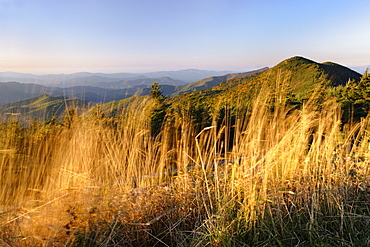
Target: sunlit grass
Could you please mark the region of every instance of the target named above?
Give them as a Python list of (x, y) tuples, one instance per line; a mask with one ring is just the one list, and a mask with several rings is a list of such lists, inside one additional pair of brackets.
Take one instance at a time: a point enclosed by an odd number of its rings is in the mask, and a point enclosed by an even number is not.
[(16, 134), (20, 131), (17, 125), (4, 128), (0, 154), (1, 189), (0, 194), (0, 244), (7, 246), (177, 246), (303, 246), (324, 245), (365, 246), (369, 244), (370, 215), (369, 132), (369, 119), (363, 119), (360, 123), (342, 125), (340, 108), (333, 102), (325, 102), (318, 111), (314, 98), (305, 103), (301, 109), (295, 109), (280, 102), (270, 102), (266, 92), (256, 99), (252, 110), (246, 115), (237, 116), (235, 123), (217, 126), (216, 122), (199, 132), (186, 117), (167, 124), (156, 138), (152, 136), (147, 112), (150, 108), (150, 102), (143, 102), (143, 106), (134, 110), (127, 110), (122, 117), (111, 119), (97, 116), (77, 117), (68, 125), (41, 126), (37, 131), (24, 133), (21, 138)]

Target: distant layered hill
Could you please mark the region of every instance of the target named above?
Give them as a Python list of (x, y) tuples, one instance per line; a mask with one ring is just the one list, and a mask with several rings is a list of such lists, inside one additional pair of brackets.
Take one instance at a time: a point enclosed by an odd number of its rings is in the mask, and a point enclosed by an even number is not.
[[(160, 85), (163, 94), (167, 96), (166, 103), (170, 109), (192, 109), (199, 113), (208, 111), (208, 116), (216, 108), (221, 108), (227, 105), (233, 108), (238, 106), (248, 108), (252, 105), (253, 101), (260, 92), (266, 95), (283, 94), (298, 104), (309, 98), (314, 91), (319, 88), (323, 90), (344, 85), (350, 80), (357, 82), (362, 78), (360, 74), (344, 66), (331, 62), (320, 63), (301, 57), (293, 57), (283, 61), (272, 68), (263, 68), (259, 70), (243, 73), (228, 74), (220, 76), (214, 76), (184, 85)], [(77, 98), (100, 103), (111, 102), (100, 106), (108, 116), (116, 114), (121, 109), (129, 107), (138, 107), (147, 97), (138, 97), (145, 95), (150, 95), (152, 80), (149, 84), (138, 85), (123, 89), (111, 89), (87, 86), (82, 86), (67, 88), (48, 87), (32, 84), (10, 83), (0, 83), (0, 100), (13, 100), (18, 97), (31, 97), (35, 94), (46, 93), (52, 91), (50, 95), (60, 94), (67, 98)], [(14, 111), (13, 105), (5, 105), (2, 112), (7, 113), (24, 114), (28, 111), (33, 112), (34, 108), (18, 103), (18, 112)], [(134, 80), (143, 80), (137, 78)], [(51, 97), (43, 95), (42, 97)]]
[(164, 71), (145, 73), (95, 73), (83, 72), (68, 74), (49, 74), (43, 75), (27, 74), (12, 72), (0, 72), (0, 82), (16, 81), (16, 82), (37, 84), (47, 86), (62, 87), (85, 86), (91, 86), (107, 88), (124, 88), (139, 85), (146, 85), (150, 84), (155, 80), (162, 84), (173, 85), (181, 85), (208, 77), (213, 76), (217, 76), (232, 73), (231, 71), (211, 71), (205, 70), (187, 69), (189, 70), (169, 71)]
[(54, 90), (53, 88), (39, 85), (37, 84), (25, 84), (17, 82), (8, 82), (6, 83), (0, 83), (0, 105), (1, 105), (21, 100), (32, 97), (37, 96), (41, 94), (53, 94)]
[(222, 82), (228, 81), (229, 80), (248, 76), (249, 75), (262, 72), (267, 70), (268, 68), (269, 67), (265, 67), (260, 69), (242, 73), (238, 73), (228, 74), (220, 76), (214, 76), (207, 78), (191, 83), (185, 85), (181, 85), (177, 87), (176, 86), (175, 92), (170, 95), (172, 96), (176, 96), (183, 93), (195, 91), (213, 87)]
[(25, 122), (32, 121), (30, 120), (37, 119), (42, 121), (45, 119), (49, 118), (54, 115), (58, 117), (65, 114), (66, 110), (71, 109), (76, 109), (80, 113), (91, 107), (91, 103), (77, 99), (70, 99), (63, 96), (58, 96), (54, 97), (44, 94), (37, 96), (7, 104), (0, 106), (0, 120), (6, 120), (15, 117)]
[(154, 81), (150, 81), (150, 85), (145, 84), (133, 86), (121, 89), (110, 89), (98, 87), (88, 86), (78, 86), (65, 88), (41, 86), (42, 85), (28, 83), (10, 82), (5, 82), (7, 83), (0, 82), (0, 105), (6, 104), (11, 102), (18, 101), (43, 94), (54, 96), (63, 95), (68, 98), (77, 98), (81, 100), (90, 101), (96, 103), (104, 103), (112, 101), (119, 100), (131, 97), (138, 91), (143, 88), (149, 88)]
[[(183, 81), (175, 80), (169, 77), (153, 78), (147, 78), (143, 77), (120, 80), (116, 79), (121, 76), (129, 76), (126, 74), (108, 74), (113, 78), (107, 78), (103, 77), (99, 74), (93, 76), (89, 73), (76, 73), (75, 75), (80, 77), (74, 78), (67, 74), (65, 80), (62, 84), (63, 86), (77, 84), (82, 84), (79, 86), (68, 87), (44, 86), (33, 83), (5, 82), (0, 82), (0, 105), (17, 101), (42, 94), (46, 94), (52, 96), (63, 95), (69, 98), (76, 98), (97, 103), (105, 103), (135, 96), (149, 95), (153, 82), (156, 81), (160, 84), (163, 92), (166, 96), (174, 96), (185, 92), (198, 90), (213, 86), (220, 82), (229, 78), (240, 77), (254, 72), (249, 72), (212, 77), (192, 83), (183, 85), (179, 85)], [(3, 75), (12, 75), (16, 77), (20, 80), (22, 74), (9, 72), (3, 72)], [(29, 76), (33, 81), (37, 81), (37, 78), (30, 74)], [(99, 83), (97, 81), (104, 81)]]
[(185, 69), (187, 70), (169, 71), (164, 71), (145, 73), (144, 76), (153, 78), (164, 77), (168, 77), (188, 83), (200, 80), (204, 78), (206, 78), (214, 76), (221, 76), (227, 74), (236, 73), (232, 71), (211, 71), (207, 70), (189, 69)]
[(99, 83), (95, 84), (95, 86), (112, 89), (121, 89), (135, 87), (146, 87), (152, 85), (154, 81), (156, 81), (160, 84), (165, 85), (180, 85), (185, 83), (184, 81), (176, 80), (173, 79), (169, 77), (152, 78), (148, 78), (144, 77), (145, 78), (130, 79), (126, 79), (112, 82), (108, 83)]
[[(204, 89), (213, 87), (222, 82), (233, 79), (243, 77), (264, 71), (269, 68), (265, 67), (260, 69), (247, 72), (241, 73), (228, 74), (220, 76), (214, 76), (210, 77), (190, 83), (178, 86), (163, 85), (159, 82), (162, 93), (166, 96), (173, 97), (183, 93), (196, 91)], [(139, 96), (150, 95), (151, 88), (143, 88), (135, 93), (134, 96)]]

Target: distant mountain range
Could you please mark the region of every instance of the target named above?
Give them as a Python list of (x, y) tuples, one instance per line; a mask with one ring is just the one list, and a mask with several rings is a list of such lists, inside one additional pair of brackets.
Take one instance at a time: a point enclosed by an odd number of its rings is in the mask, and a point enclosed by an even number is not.
[[(149, 95), (153, 82), (156, 81), (160, 84), (161, 89), (166, 96), (171, 96), (211, 87), (222, 81), (232, 78), (241, 77), (256, 71), (243, 73), (231, 74), (219, 76), (214, 76), (186, 84), (182, 81), (168, 77), (150, 78), (127, 73), (113, 74), (91, 73), (84, 72), (66, 75), (38, 75), (9, 72), (4, 72), (0, 73), (0, 81), (12, 80), (8, 82), (0, 82), (0, 120), (6, 120), (12, 117), (16, 117), (24, 122), (28, 122), (34, 119), (42, 120), (48, 118), (54, 114), (58, 117), (64, 114), (65, 110), (72, 107), (73, 108), (85, 109), (94, 104), (101, 103), (114, 102), (136, 96)], [(203, 75), (222, 73), (222, 72), (194, 70), (187, 70), (185, 71), (163, 72), (155, 72), (150, 74), (150, 76), (157, 76), (168, 75), (182, 77), (187, 75), (191, 78), (197, 78)], [(78, 86), (64, 87), (67, 85), (76, 85)]]
[(120, 89), (132, 86), (143, 84), (147, 85), (152, 84), (153, 80), (157, 80), (160, 84), (175, 85), (180, 85), (199, 80), (207, 77), (223, 75), (236, 72), (228, 71), (211, 71), (205, 70), (187, 69), (189, 70), (169, 71), (164, 71), (145, 73), (114, 73), (110, 74), (104, 73), (97, 73), (83, 72), (68, 74), (50, 74), (44, 75), (28, 74), (13, 72), (0, 72), (0, 82), (7, 82), (12, 81), (24, 83), (32, 83), (47, 86), (65, 87), (82, 86), (92, 86), (105, 88)]
[[(250, 106), (252, 100), (261, 88), (272, 91), (277, 90), (288, 90), (295, 100), (302, 102), (309, 98), (310, 94), (319, 86), (334, 87), (346, 85), (349, 79), (360, 81), (361, 74), (344, 66), (332, 62), (318, 63), (302, 57), (293, 57), (283, 61), (272, 68), (267, 68), (241, 73), (229, 73), (207, 77), (185, 84), (177, 85), (182, 82), (167, 75), (180, 77), (187, 71), (167, 72), (157, 72), (150, 74), (154, 78), (149, 78), (136, 74), (107, 74), (82, 72), (68, 75), (49, 75), (41, 76), (8, 72), (0, 72), (0, 81), (12, 78), (19, 82), (0, 82), (0, 115), (2, 119), (7, 119), (11, 116), (19, 115), (29, 120), (35, 117), (39, 119), (50, 117), (53, 112), (60, 116), (70, 107), (87, 108), (97, 103), (102, 104), (101, 108), (108, 116), (122, 108), (135, 104), (145, 97), (131, 97), (150, 95), (151, 86), (154, 81), (158, 81), (163, 94), (169, 97), (167, 100), (173, 108), (186, 106), (191, 102), (195, 105), (201, 105), (196, 109), (209, 109), (224, 104), (233, 106), (242, 104), (245, 108)], [(53, 81), (56, 82), (60, 80), (58, 85), (71, 85), (79, 80), (79, 84), (71, 87), (61, 87), (49, 84)], [(189, 70), (193, 75), (211, 72), (194, 70)], [(23, 83), (29, 79), (45, 83)], [(283, 83), (281, 86), (276, 83)]]
[[(71, 75), (65, 75), (64, 81), (54, 85), (48, 84), (44, 79), (45, 76), (40, 76), (29, 74), (23, 74), (11, 72), (2, 72), (4, 81), (11, 78), (16, 81), (5, 82), (0, 82), (0, 105), (1, 105), (37, 96), (41, 94), (46, 94), (52, 96), (57, 96), (62, 95), (68, 98), (75, 98), (96, 103), (104, 103), (123, 99), (134, 96), (149, 95), (153, 82), (157, 81), (166, 96), (172, 96), (187, 92), (198, 90), (213, 86), (220, 82), (229, 78), (240, 77), (254, 72), (248, 72), (211, 77), (187, 84), (180, 85), (183, 81), (175, 80), (169, 77), (153, 78), (145, 78), (117, 79), (120, 77), (127, 76), (130, 74), (105, 74), (110, 77), (104, 77), (97, 73), (95, 74), (83, 72), (74, 74), (77, 78), (73, 79)], [(47, 75), (53, 80), (63, 80), (62, 75)], [(77, 84), (79, 86), (65, 87), (60, 87), (55, 85), (63, 86)], [(24, 83), (29, 80), (43, 83)], [(155, 72), (156, 76), (166, 72)], [(206, 71), (199, 71), (199, 73), (206, 73)], [(181, 72), (172, 72), (176, 74)], [(181, 73), (185, 73), (183, 70)]]
[[(190, 83), (182, 85), (177, 86), (165, 85), (160, 85), (161, 90), (165, 96), (169, 96), (173, 97), (183, 93), (196, 91), (212, 87), (222, 82), (232, 79), (244, 77), (248, 75), (264, 71), (268, 69), (268, 66), (260, 69), (247, 72), (241, 73), (228, 74), (220, 76), (214, 76), (203, 79)], [(151, 88), (143, 88), (135, 93), (134, 96), (150, 95)]]

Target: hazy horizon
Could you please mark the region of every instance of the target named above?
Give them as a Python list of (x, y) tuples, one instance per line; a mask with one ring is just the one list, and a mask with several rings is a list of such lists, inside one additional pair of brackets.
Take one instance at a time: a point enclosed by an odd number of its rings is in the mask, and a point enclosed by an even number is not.
[(58, 1), (50, 1), (0, 0), (0, 72), (10, 71), (23, 73), (44, 74), (72, 73), (84, 71), (95, 73), (141, 73), (157, 71), (177, 71), (191, 68), (205, 70), (249, 71), (267, 66), (271, 67), (292, 56), (302, 56), (318, 62), (332, 61), (362, 72), (370, 63), (370, 33), (366, 32), (370, 18), (370, 6), (366, 0), (344, 1), (309, 1), (299, 2), (291, 0), (280, 2), (273, 1), (207, 0), (196, 1), (142, 0), (135, 1), (123, 0), (100, 1), (96, 0)]
[[(89, 71), (79, 71), (67, 73), (62, 73), (64, 72), (58, 73), (30, 73), (26, 72), (10, 71), (0, 71), (0, 73), (11, 73), (30, 74), (36, 75), (61, 74), (72, 74), (83, 73), (102, 74), (126, 74), (124, 73), (131, 74), (147, 74), (161, 72), (172, 72), (189, 71), (191, 70), (196, 71), (223, 72), (223, 71), (228, 72), (233, 72), (237, 73), (246, 72), (254, 70), (262, 69), (264, 67), (256, 67), (258, 68), (253, 68), (247, 71), (242, 71), (222, 70), (205, 70), (193, 68), (182, 69), (174, 70), (167, 70), (147, 71), (138, 71), (134, 72), (130, 71), (110, 72)], [(268, 66), (263, 66), (266, 67)]]
[[(260, 69), (266, 67), (270, 68), (278, 64), (273, 64), (275, 65), (269, 66), (251, 67), (251, 68), (244, 70), (237, 71), (235, 70), (206, 70), (194, 68), (187, 68), (175, 70), (169, 70), (163, 69), (165, 70), (149, 71), (124, 71), (112, 72), (90, 71), (82, 71), (68, 72), (46, 73), (35, 73), (31, 72), (13, 71), (0, 71), (0, 73), (12, 73), (29, 74), (42, 76), (43, 75), (48, 75), (67, 74), (65, 75), (72, 74), (82, 73), (101, 74), (121, 74), (119, 73), (126, 74), (124, 73), (136, 75), (134, 74), (140, 75), (161, 72), (176, 72), (181, 71), (194, 70), (216, 72), (221, 72), (225, 71), (229, 73), (238, 73), (247, 72)], [(344, 64), (340, 64), (351, 69), (361, 74), (363, 74), (364, 73), (366, 69), (370, 68), (370, 65), (360, 66), (353, 66), (355, 67), (348, 66)], [(329, 60), (327, 61), (321, 61), (324, 62), (337, 62)], [(282, 59), (280, 62), (283, 61)]]

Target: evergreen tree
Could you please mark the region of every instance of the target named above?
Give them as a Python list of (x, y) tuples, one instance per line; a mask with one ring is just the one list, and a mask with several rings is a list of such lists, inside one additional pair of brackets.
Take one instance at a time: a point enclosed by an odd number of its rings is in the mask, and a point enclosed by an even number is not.
[(341, 104), (344, 111), (343, 117), (343, 121), (346, 122), (353, 118), (354, 121), (358, 121), (367, 115), (370, 109), (370, 76), (366, 70), (359, 82), (353, 80), (349, 80), (346, 86), (338, 88), (332, 95), (338, 97), (338, 102)]
[(164, 102), (165, 98), (162, 93), (158, 84), (159, 83), (155, 81), (152, 85), (151, 95), (152, 97), (153, 103), (153, 107), (150, 114), (150, 119), (151, 131), (153, 136), (157, 135), (159, 133), (164, 121), (166, 115), (166, 111), (168, 107)]
[(153, 99), (161, 103), (162, 102), (164, 101), (165, 97), (162, 93), (160, 89), (159, 85), (157, 81), (156, 81), (152, 84), (151, 88), (153, 89), (150, 91), (152, 98)]

